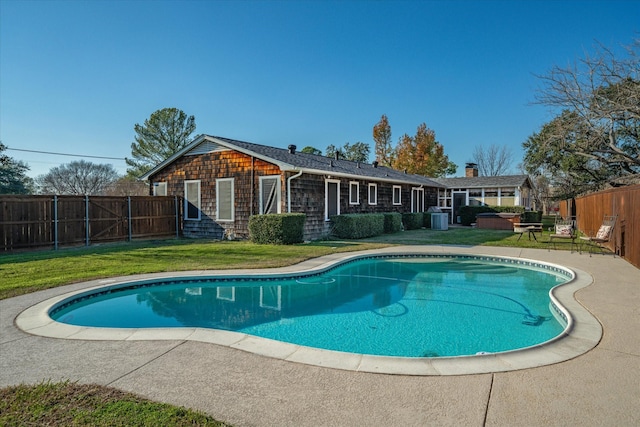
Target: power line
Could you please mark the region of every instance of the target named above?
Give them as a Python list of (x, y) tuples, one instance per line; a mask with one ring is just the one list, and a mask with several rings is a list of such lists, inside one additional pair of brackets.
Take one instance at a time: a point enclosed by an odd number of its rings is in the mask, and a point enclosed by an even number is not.
[(72, 154), (52, 152), (33, 150), (23, 149), (19, 149), (6, 147), (7, 150), (26, 152), (41, 154), (57, 155), (64, 156), (77, 157), (90, 158), (125, 161), (127, 159), (123, 158), (108, 157), (100, 156), (84, 155)]

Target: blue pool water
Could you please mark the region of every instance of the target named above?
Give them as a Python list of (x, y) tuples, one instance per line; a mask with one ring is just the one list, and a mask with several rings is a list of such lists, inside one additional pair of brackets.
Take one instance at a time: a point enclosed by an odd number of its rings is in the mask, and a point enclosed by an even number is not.
[(405, 256), (361, 259), (345, 263), (321, 274), (270, 278), (188, 278), (132, 283), (119, 289), (62, 302), (51, 311), (51, 317), (60, 322), (82, 326), (126, 328), (169, 327), (199, 327), (229, 330), (311, 347), (356, 353), (408, 357), (433, 357), (471, 355), (481, 352), (498, 352), (527, 347), (552, 339), (561, 333), (564, 327), (550, 312), (549, 289), (569, 280), (569, 272), (530, 263), (498, 258)]

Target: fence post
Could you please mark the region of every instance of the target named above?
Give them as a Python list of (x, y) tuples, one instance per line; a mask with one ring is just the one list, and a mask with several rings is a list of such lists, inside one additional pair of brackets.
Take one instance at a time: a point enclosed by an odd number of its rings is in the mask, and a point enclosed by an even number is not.
[(89, 246), (90, 244), (90, 233), (89, 226), (90, 228), (89, 211), (89, 196), (85, 194), (85, 246)]
[(58, 216), (57, 201), (58, 203), (57, 195), (54, 195), (53, 203), (54, 213), (54, 220), (53, 218), (54, 226), (54, 250), (58, 250)]
[(133, 241), (132, 240), (132, 227), (131, 208), (131, 196), (127, 196), (128, 212), (128, 234), (129, 242)]
[(179, 238), (179, 214), (178, 195), (174, 196), (175, 216), (176, 234), (176, 238)]

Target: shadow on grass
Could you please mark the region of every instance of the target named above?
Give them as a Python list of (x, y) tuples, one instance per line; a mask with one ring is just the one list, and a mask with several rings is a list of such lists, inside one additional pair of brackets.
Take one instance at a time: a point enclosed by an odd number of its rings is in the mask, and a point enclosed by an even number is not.
[(536, 233), (537, 240), (533, 238), (530, 239), (526, 234), (521, 237), (517, 234), (509, 230), (500, 230), (482, 229), (467, 227), (457, 227), (446, 230), (435, 230), (429, 229), (411, 230), (359, 240), (359, 242), (411, 245), (441, 245), (486, 246), (516, 247), (546, 249), (548, 245), (548, 232)]

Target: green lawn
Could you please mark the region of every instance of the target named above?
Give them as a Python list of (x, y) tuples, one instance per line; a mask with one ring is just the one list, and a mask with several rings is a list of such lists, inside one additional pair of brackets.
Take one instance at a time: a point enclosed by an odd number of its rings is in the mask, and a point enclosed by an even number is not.
[[(306, 244), (277, 246), (253, 244), (245, 241), (210, 241), (179, 239), (109, 244), (76, 248), (0, 255), (0, 299), (76, 282), (101, 278), (147, 273), (175, 271), (281, 267), (332, 253), (378, 248), (390, 245), (427, 245), (432, 244), (506, 246), (534, 248), (546, 248), (548, 232), (538, 236), (538, 241), (531, 240), (525, 235), (517, 242), (518, 235), (510, 231), (490, 230), (471, 228), (452, 228), (446, 231), (438, 231), (427, 229), (407, 231), (354, 241), (319, 241)], [(568, 244), (558, 246), (568, 249)]]
[(284, 246), (258, 245), (243, 241), (234, 242), (224, 241), (180, 240), (151, 241), (111, 244), (53, 251), (26, 252), (8, 255), (0, 255), (0, 299), (76, 282), (108, 277), (157, 272), (246, 268), (262, 268), (286, 266), (308, 259), (337, 252), (376, 248), (386, 246), (381, 243), (341, 242), (330, 242), (326, 241), (309, 244)]

